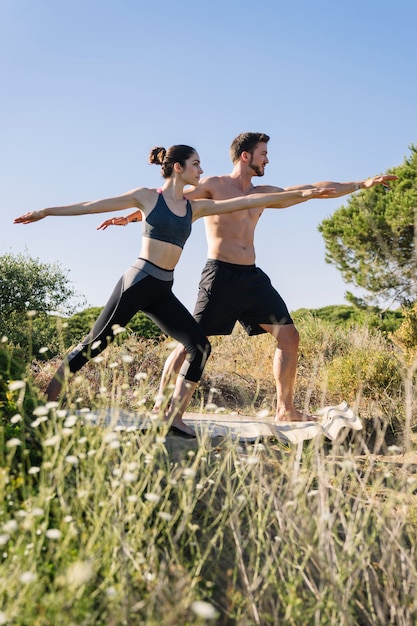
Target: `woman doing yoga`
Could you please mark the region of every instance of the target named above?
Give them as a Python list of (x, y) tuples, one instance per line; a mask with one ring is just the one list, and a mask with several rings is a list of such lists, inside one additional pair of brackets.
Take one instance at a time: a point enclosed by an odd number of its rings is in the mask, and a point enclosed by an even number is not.
[(142, 311), (156, 323), (166, 334), (185, 346), (187, 356), (176, 383), (173, 395), (165, 416), (174, 432), (185, 437), (194, 437), (194, 432), (182, 421), (182, 416), (202, 373), (211, 349), (209, 342), (193, 317), (172, 292), (173, 271), (180, 258), (183, 246), (190, 234), (192, 222), (204, 216), (265, 207), (283, 208), (309, 199), (329, 196), (329, 189), (314, 188), (294, 191), (256, 194), (220, 201), (205, 199), (189, 201), (184, 198), (183, 192), (186, 185), (197, 185), (203, 172), (198, 153), (191, 147), (184, 145), (175, 145), (167, 150), (161, 147), (152, 148), (149, 159), (150, 163), (161, 165), (164, 183), (161, 189), (141, 187), (112, 198), (44, 209), (27, 213), (15, 219), (14, 223), (28, 224), (50, 216), (70, 216), (123, 210), (134, 207), (140, 210), (143, 222), (142, 244), (139, 257), (120, 279), (109, 300), (86, 338), (67, 354), (49, 384), (46, 393), (49, 401), (58, 399), (67, 371), (76, 372), (90, 359), (96, 357), (114, 337), (115, 329), (126, 325), (138, 311)]

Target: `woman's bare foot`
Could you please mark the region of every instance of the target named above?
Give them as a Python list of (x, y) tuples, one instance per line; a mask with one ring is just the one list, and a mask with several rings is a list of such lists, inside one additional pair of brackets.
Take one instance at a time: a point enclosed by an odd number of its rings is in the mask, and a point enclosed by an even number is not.
[(173, 421), (170, 427), (170, 431), (174, 434), (188, 438), (196, 438), (196, 432), (187, 425), (179, 418)]

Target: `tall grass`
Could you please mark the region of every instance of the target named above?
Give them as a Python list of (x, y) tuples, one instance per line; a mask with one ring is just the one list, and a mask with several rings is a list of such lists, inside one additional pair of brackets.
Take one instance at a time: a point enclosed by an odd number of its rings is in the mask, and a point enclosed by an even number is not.
[[(22, 626), (125, 625), (233, 624), (240, 625), (409, 625), (417, 623), (417, 520), (415, 462), (412, 457), (399, 458), (402, 439), (387, 449), (386, 427), (395, 410), (399, 425), (404, 414), (401, 367), (375, 357), (381, 351), (393, 357), (381, 339), (356, 330), (355, 338), (308, 320), (304, 328), (297, 398), (315, 407), (340, 398), (341, 379), (333, 379), (332, 367), (349, 381), (343, 393), (362, 413), (369, 428), (353, 434), (346, 430), (335, 445), (319, 437), (296, 448), (275, 440), (246, 445), (227, 439), (209, 439), (202, 433), (196, 443), (171, 436), (162, 420), (151, 418), (148, 430), (98, 425), (90, 420), (89, 408), (108, 406), (129, 408), (149, 417), (159, 371), (168, 347), (129, 342), (122, 348), (113, 348), (69, 384), (65, 407), (40, 403), (33, 415), (23, 414), (24, 386), (14, 384), (16, 437), (9, 438), (0, 472), (1, 503), (0, 508), (0, 623)], [(248, 412), (267, 406), (273, 410), (274, 387), (270, 371), (273, 347), (267, 337), (249, 340), (238, 334), (214, 345), (213, 358), (195, 401), (195, 407), (208, 400)], [(344, 368), (333, 365), (343, 355), (358, 365)], [(352, 352), (366, 350), (368, 360), (353, 359)], [(38, 387), (43, 388), (43, 370), (35, 374)], [(41, 453), (32, 453), (34, 441), (39, 442)]]

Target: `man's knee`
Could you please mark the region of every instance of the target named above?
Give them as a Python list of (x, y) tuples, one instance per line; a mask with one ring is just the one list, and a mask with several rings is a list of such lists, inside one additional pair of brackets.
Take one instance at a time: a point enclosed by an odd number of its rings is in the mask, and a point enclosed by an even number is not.
[(294, 324), (280, 326), (277, 338), (277, 344), (278, 348), (282, 350), (293, 351), (297, 351), (299, 346), (300, 336), (298, 331)]

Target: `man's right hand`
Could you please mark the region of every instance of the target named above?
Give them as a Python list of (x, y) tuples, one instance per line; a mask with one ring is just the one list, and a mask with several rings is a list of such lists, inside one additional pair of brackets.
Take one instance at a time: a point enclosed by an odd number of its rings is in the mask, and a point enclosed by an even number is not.
[(114, 218), (108, 219), (101, 223), (97, 228), (97, 230), (104, 230), (108, 228), (110, 226), (125, 226), (129, 223), (129, 219), (126, 217), (116, 217)]

